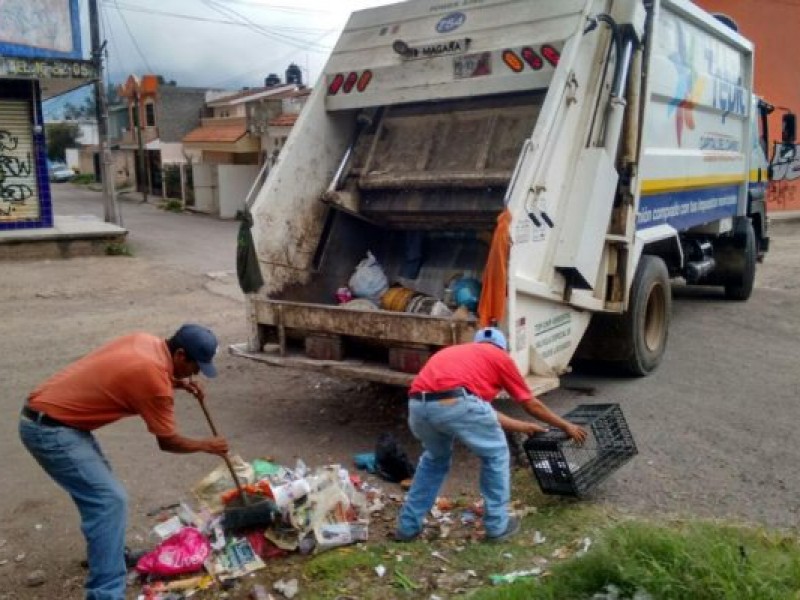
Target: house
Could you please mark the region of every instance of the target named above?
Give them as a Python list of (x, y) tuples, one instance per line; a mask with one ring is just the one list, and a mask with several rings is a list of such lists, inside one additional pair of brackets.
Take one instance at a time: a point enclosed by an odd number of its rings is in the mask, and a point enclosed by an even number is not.
[(247, 195), (265, 164), (272, 162), (282, 146), (310, 92), (299, 83), (282, 84), (267, 80), (273, 84), (225, 95), (210, 94), (206, 106), (210, 116), (202, 119), (201, 125), (182, 138), (186, 150), (199, 153), (201, 161), (192, 168), (195, 193), (192, 209), (232, 219), (241, 207)]
[(128, 120), (116, 147), (125, 155), (124, 163), (132, 176), (137, 190), (146, 194), (187, 199), (187, 167), (200, 158), (198, 153), (184, 147), (183, 138), (199, 124), (205, 112), (206, 95), (210, 91), (205, 88), (176, 86), (174, 82), (166, 83), (161, 77), (149, 74), (141, 77), (130, 75), (117, 92), (127, 106)]

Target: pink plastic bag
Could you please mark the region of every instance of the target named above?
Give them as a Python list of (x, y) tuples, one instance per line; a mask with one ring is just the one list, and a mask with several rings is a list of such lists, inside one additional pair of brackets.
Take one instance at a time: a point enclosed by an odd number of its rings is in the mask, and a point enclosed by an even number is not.
[(201, 570), (205, 561), (211, 553), (210, 543), (196, 528), (186, 527), (160, 544), (156, 549), (143, 556), (136, 565), (136, 570), (141, 573), (152, 574), (162, 576), (170, 576), (191, 573)]

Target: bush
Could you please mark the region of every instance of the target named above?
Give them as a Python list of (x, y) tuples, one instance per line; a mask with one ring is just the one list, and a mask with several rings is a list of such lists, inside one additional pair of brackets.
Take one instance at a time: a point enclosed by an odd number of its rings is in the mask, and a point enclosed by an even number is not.
[(72, 178), (71, 182), (77, 184), (86, 185), (97, 182), (94, 175), (90, 173), (86, 173), (84, 174), (78, 174)]

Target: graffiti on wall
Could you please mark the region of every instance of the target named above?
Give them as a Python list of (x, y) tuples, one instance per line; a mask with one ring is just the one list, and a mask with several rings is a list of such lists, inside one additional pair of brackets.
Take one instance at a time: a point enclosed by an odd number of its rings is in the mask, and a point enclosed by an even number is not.
[(62, 53), (72, 53), (76, 47), (73, 37), (71, 4), (70, 0), (3, 0), (2, 5), (3, 17), (0, 21), (0, 44), (10, 44), (35, 48)]
[(800, 144), (776, 144), (771, 163), (772, 175), (768, 191), (768, 203), (778, 209), (800, 208)]
[(19, 139), (7, 130), (0, 130), (0, 216), (8, 216), (20, 206), (25, 204), (26, 200), (32, 197), (34, 193), (30, 186), (24, 183), (13, 183), (13, 179), (30, 177), (32, 170), (32, 161), (29, 151), (22, 155), (18, 152)]

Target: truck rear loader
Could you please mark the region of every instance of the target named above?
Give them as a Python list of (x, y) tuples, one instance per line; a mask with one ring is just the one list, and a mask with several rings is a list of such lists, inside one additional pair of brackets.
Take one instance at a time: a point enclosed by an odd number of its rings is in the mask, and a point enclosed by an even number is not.
[[(752, 291), (757, 261), (768, 249), (765, 193), (768, 176), (764, 149), (767, 105), (753, 95), (753, 47), (745, 38), (686, 0), (414, 0), (353, 13), (289, 138), (251, 204), (253, 242), (264, 285), (247, 297), (250, 340), (232, 347), (234, 354), (278, 365), (326, 371), (334, 375), (406, 386), (430, 354), (447, 345), (470, 341), (480, 324), (496, 321), (508, 336), (512, 357), (536, 393), (555, 388), (575, 356), (615, 361), (635, 375), (645, 375), (657, 367), (666, 349), (671, 305), (670, 278), (682, 277), (688, 284), (719, 286), (729, 300), (747, 300)], [(455, 278), (482, 279), (480, 310), (457, 309), (454, 315), (390, 305), (386, 301), (337, 303), (336, 295), (368, 252), (375, 256), (389, 283), (399, 282), (403, 291), (445, 301)]]

